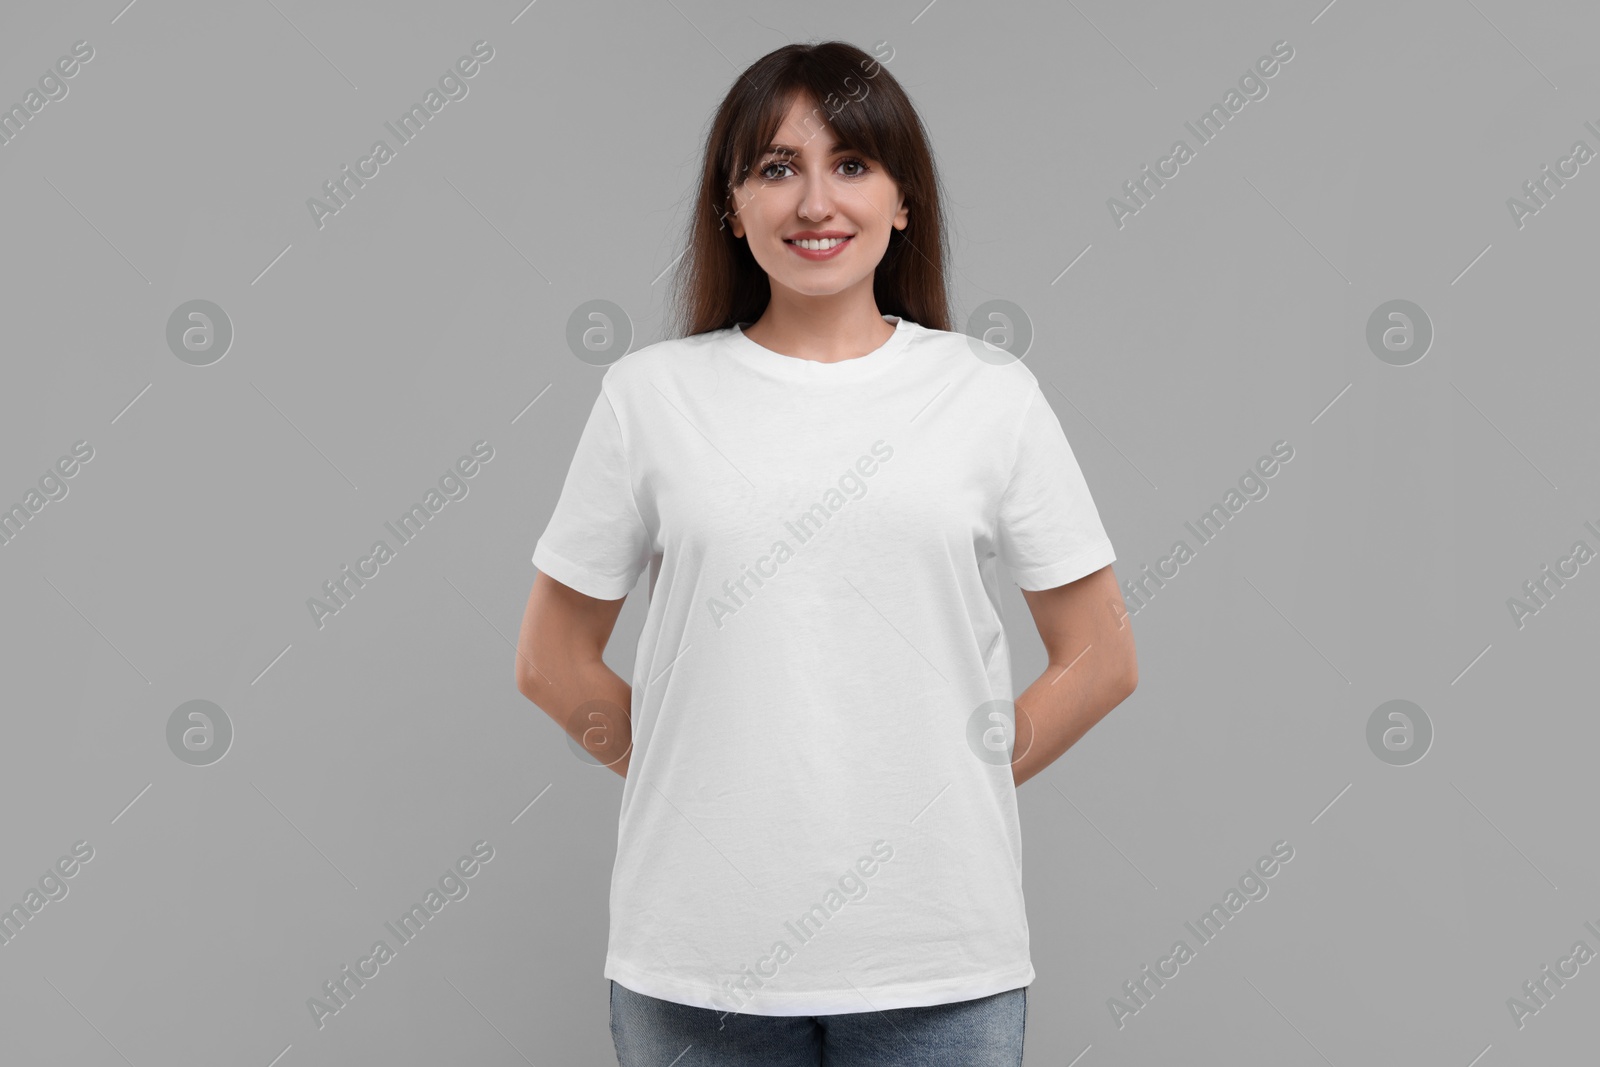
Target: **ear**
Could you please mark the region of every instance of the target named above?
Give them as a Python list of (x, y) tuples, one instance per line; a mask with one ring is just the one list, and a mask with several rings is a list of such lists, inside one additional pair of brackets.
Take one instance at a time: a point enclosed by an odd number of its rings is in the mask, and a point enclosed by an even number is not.
[(907, 229), (909, 218), (909, 207), (903, 195), (900, 197), (900, 206), (896, 214), (893, 219), (892, 224), (896, 229), (903, 230)]

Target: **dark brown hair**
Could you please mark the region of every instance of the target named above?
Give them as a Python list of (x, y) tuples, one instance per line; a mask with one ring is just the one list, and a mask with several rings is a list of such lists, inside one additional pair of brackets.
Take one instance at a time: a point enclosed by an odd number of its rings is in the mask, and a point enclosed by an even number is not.
[(758, 59), (735, 82), (716, 111), (707, 140), (686, 252), (673, 279), (671, 304), (677, 336), (689, 336), (758, 320), (770, 300), (770, 281), (743, 239), (736, 238), (727, 224), (734, 187), (756, 166), (784, 118), (792, 99), (808, 99), (815, 105), (806, 125), (819, 133), (825, 123), (834, 139), (877, 162), (897, 184), (910, 210), (905, 230), (890, 229), (889, 243), (875, 273), (874, 294), (880, 313), (903, 317), (931, 329), (951, 329), (944, 265), (947, 252), (939, 185), (926, 134), (919, 117), (899, 83), (876, 58), (848, 43), (833, 41), (814, 44), (789, 44)]

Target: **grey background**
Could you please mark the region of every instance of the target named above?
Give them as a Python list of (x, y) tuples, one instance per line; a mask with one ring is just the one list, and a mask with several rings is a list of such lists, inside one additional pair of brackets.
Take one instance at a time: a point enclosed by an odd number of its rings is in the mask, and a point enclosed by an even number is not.
[[(1600, 975), (1592, 962), (1520, 1029), (1505, 1002), (1599, 924), (1593, 660), (1600, 582), (1591, 563), (1520, 629), (1506, 602), (1600, 522), (1592, 260), (1600, 181), (1591, 163), (1520, 229), (1505, 202), (1600, 123), (1593, 6), (1575, 3), (963, 4), (393, 4), (112, 2), (11, 6), (0, 39), (0, 103), (13, 103), (79, 39), (96, 55), (0, 154), (4, 215), (0, 502), (9, 506), (80, 439), (95, 456), (0, 554), (5, 626), (0, 903), (9, 908), (80, 839), (95, 855), (0, 953), (0, 1061), (22, 1064), (609, 1063), (603, 962), (620, 779), (575, 758), (558, 727), (514, 689), (512, 645), (534, 573), (530, 561), (602, 373), (567, 347), (567, 318), (590, 299), (624, 307), (640, 346), (661, 338), (666, 270), (679, 254), (705, 123), (734, 76), (761, 54), (795, 39), (882, 43), (930, 129), (949, 199), (958, 319), (999, 298), (1024, 308), (1036, 338), (1029, 356), (1082, 462), (1127, 580), (1155, 561), (1279, 439), (1295, 457), (1136, 617), (1140, 689), (1020, 795), (1033, 958), (1027, 1063), (1542, 1064), (1594, 1058)], [(319, 1031), (305, 1004), (479, 839), (495, 849), (469, 889)], [(455, 101), (319, 231), (305, 205), (480, 38), (496, 52)], [(305, 604), (480, 439), (495, 455), (430, 525), (319, 631)], [(1105, 205), (1281, 39), (1296, 52), (1255, 101), (1120, 230)], [(1218, 938), (1119, 1030), (1106, 1005), (1280, 839), (1296, 854)], [(235, 330), (230, 352), (206, 368), (179, 361), (165, 343), (168, 316), (194, 298), (222, 306)], [(1368, 316), (1394, 298), (1424, 308), (1436, 337), (1420, 362), (1391, 367), (1366, 346)], [(1415, 701), (1435, 730), (1426, 759), (1392, 767), (1367, 747), (1368, 718), (1389, 699)], [(223, 760), (193, 767), (167, 747), (168, 718), (195, 698), (223, 707), (235, 734)], [(1019, 689), (1045, 665), (1020, 593), (1007, 586)], [(607, 660), (626, 675), (645, 605), (643, 584), (627, 605)]]

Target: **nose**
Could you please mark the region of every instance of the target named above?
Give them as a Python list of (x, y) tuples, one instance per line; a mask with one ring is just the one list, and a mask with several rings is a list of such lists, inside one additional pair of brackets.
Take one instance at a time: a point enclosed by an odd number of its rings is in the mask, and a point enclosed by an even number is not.
[(819, 172), (816, 168), (810, 168), (803, 179), (802, 198), (799, 208), (799, 214), (808, 221), (821, 222), (832, 217), (834, 202), (834, 190), (831, 183), (831, 175)]

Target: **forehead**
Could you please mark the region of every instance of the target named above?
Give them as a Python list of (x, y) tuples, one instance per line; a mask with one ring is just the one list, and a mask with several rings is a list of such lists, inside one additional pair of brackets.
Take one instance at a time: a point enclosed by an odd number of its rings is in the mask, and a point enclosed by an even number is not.
[(829, 112), (808, 97), (797, 96), (791, 103), (768, 145), (763, 146), (763, 151), (791, 154), (819, 155), (844, 151), (849, 147), (829, 121)]

